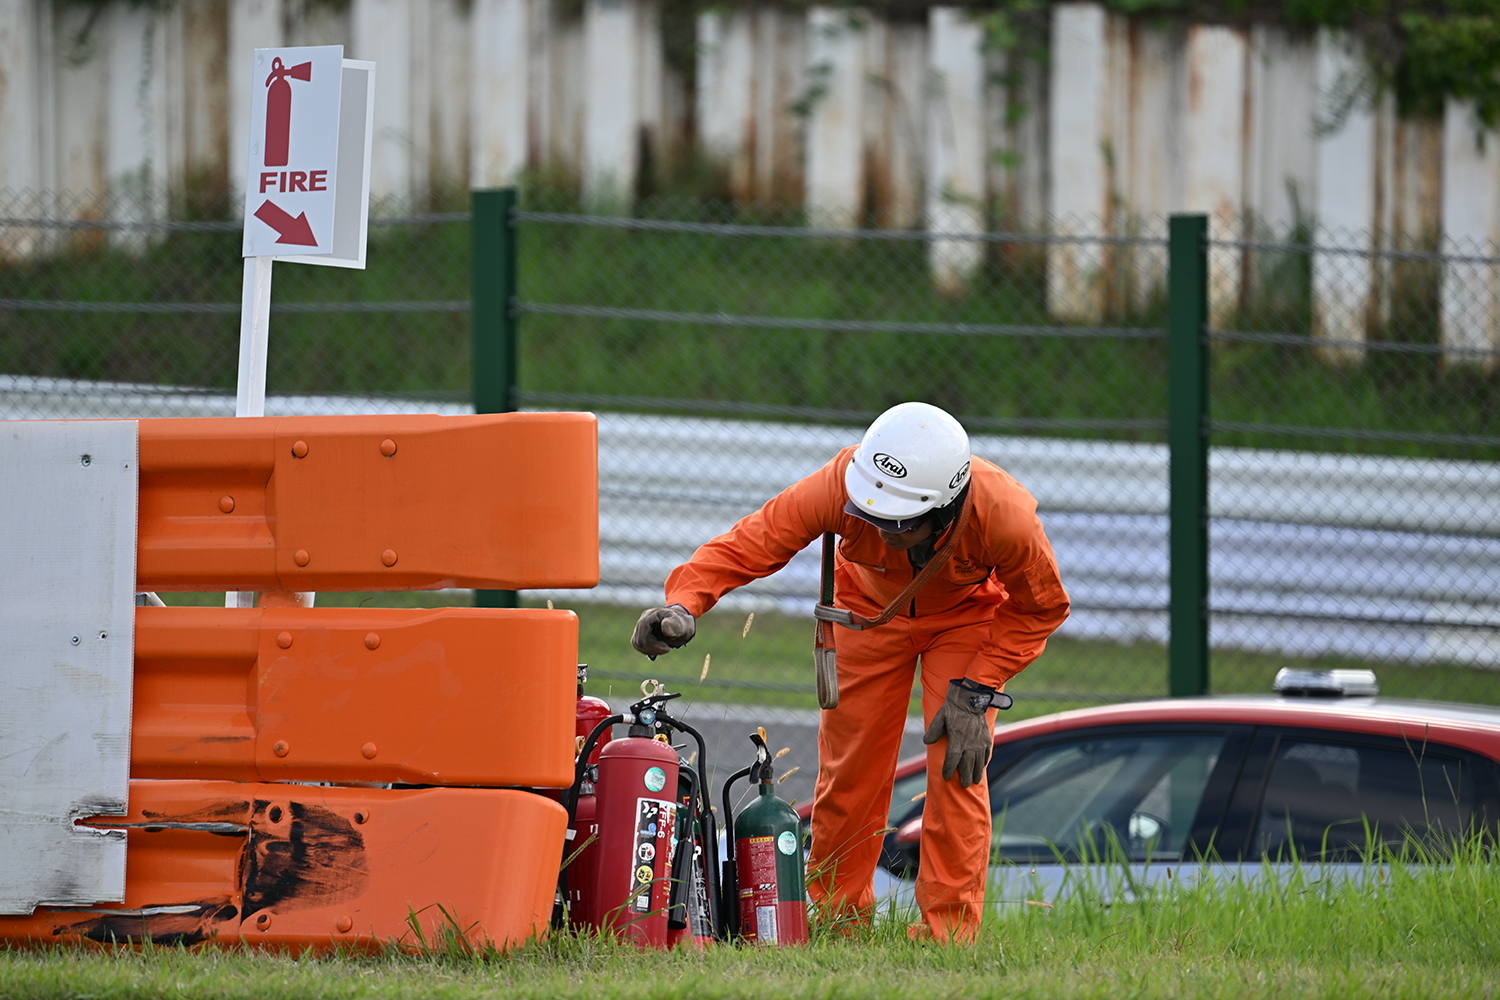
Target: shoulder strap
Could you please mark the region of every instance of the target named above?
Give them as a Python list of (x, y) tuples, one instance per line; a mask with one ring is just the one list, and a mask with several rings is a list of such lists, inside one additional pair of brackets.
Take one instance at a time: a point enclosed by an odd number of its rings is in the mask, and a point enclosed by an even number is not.
[(923, 568), (877, 617), (870, 618), (832, 606), (833, 565), (831, 532), (824, 535), (822, 595), (824, 601), (815, 608), (815, 618), (858, 630), (873, 628), (888, 623), (902, 607), (907, 605), (948, 560), (956, 549), (960, 538), (966, 529), (971, 517), (974, 490), (970, 489), (967, 494), (958, 519), (948, 539)]

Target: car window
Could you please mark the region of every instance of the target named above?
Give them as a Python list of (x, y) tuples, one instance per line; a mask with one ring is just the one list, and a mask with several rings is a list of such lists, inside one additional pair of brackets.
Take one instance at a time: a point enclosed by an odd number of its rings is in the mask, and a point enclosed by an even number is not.
[(1053, 860), (1057, 857), (1095, 859), (1121, 853), (1134, 860), (1180, 858), (1205, 788), (1226, 740), (1223, 734), (1166, 734), (1085, 739), (1039, 746), (999, 776), (991, 786), (991, 805), (995, 814), (992, 850), (999, 860)]
[(1428, 849), (1442, 851), (1466, 831), (1474, 808), (1473, 776), (1465, 761), (1415, 744), (1383, 747), (1365, 744), (1283, 737), (1279, 742), (1266, 784), (1253, 840), (1254, 853), (1276, 860), (1300, 858), (1354, 858), (1377, 843), (1397, 847), (1410, 840)]
[(926, 770), (924, 768), (894, 782), (889, 817), (892, 825), (921, 810), (921, 800), (912, 801), (926, 790)]

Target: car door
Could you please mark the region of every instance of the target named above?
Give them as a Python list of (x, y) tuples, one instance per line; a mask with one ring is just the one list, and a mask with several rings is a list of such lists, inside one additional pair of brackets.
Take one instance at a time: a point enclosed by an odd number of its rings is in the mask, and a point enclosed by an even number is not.
[(1428, 856), (1442, 857), (1475, 828), (1494, 824), (1496, 796), (1494, 762), (1460, 748), (1415, 740), (1297, 727), (1264, 727), (1256, 732), (1241, 780), (1234, 791), (1218, 842), (1222, 858), (1282, 862), (1297, 860), (1357, 862), (1373, 847), (1420, 850)]

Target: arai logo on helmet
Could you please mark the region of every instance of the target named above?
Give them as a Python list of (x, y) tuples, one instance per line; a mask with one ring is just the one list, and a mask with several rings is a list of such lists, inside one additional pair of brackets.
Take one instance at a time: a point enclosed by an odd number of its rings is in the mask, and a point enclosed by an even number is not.
[(876, 467), (893, 478), (899, 479), (907, 476), (907, 471), (904, 465), (894, 457), (886, 453), (876, 453), (873, 457), (873, 462)]
[(966, 479), (970, 470), (970, 463), (965, 463), (965, 465), (954, 475), (949, 484), (949, 489), (957, 489)]

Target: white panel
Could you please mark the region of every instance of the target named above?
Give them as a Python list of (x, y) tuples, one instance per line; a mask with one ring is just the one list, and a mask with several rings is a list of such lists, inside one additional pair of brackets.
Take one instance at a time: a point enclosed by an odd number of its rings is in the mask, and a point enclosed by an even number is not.
[[(1062, 3), (1052, 6), (1051, 80), (1049, 110), (1051, 183), (1048, 213), (1052, 231), (1061, 235), (1097, 236), (1110, 207), (1105, 151), (1110, 141), (1106, 87), (1106, 11), (1098, 3)], [(1098, 279), (1101, 257), (1098, 246), (1074, 244), (1049, 245), (1047, 301), (1050, 314), (1059, 319), (1097, 321), (1102, 314), (1102, 282)]]
[(698, 136), (704, 152), (717, 164), (727, 168), (732, 192), (736, 198), (749, 198), (753, 154), (759, 151), (751, 147), (756, 127), (758, 86), (764, 82), (756, 72), (755, 56), (765, 50), (765, 44), (756, 47), (751, 13), (744, 11), (710, 10), (698, 16), (696, 23), (697, 53), (697, 108)]
[(228, 58), (228, 5), (195, 3), (174, 8), (181, 18), (181, 37), (175, 58), (182, 72), (173, 84), (180, 91), (173, 99), (180, 104), (182, 118), (181, 155), (185, 177), (213, 177), (216, 182), (226, 176), (228, 113), (228, 83), (225, 68)]
[(57, 191), (78, 195), (91, 194), (94, 199), (79, 204), (74, 211), (80, 214), (93, 214), (102, 211), (101, 199), (106, 187), (104, 172), (105, 159), (108, 77), (105, 61), (97, 55), (88, 61), (76, 63), (68, 58), (71, 42), (82, 30), (92, 12), (75, 5), (64, 5), (57, 9), (52, 58), (55, 68), (56, 106), (68, 111), (54, 117), (55, 181)]
[(1163, 218), (1176, 209), (1181, 199), (1181, 158), (1173, 147), (1174, 131), (1171, 115), (1180, 108), (1180, 95), (1174, 92), (1181, 76), (1182, 46), (1170, 28), (1151, 24), (1133, 25), (1133, 56), (1130, 67), (1129, 118), (1130, 141), (1128, 151), (1116, 149), (1116, 156), (1123, 163), (1128, 163), (1127, 179), (1123, 185), (1128, 211), (1138, 217)]
[[(28, 2), (0, 2), (0, 138), (0, 188), (13, 196), (25, 193), (29, 201), (54, 183), (50, 150), (50, 46), (51, 26), (50, 9)], [(0, 258), (24, 259), (42, 248), (48, 233), (40, 230), (9, 228), (4, 246), (0, 246)], [(5, 207), (6, 215), (19, 216), (35, 212), (31, 205), (12, 201)], [(40, 199), (33, 203), (40, 209)]]
[[(1492, 257), (1500, 252), (1500, 136), (1493, 131), (1483, 134), (1473, 101), (1446, 101), (1443, 128), (1442, 227), (1444, 251), (1470, 257)], [(1468, 262), (1449, 264), (1444, 270), (1441, 307), (1443, 345), (1454, 348), (1488, 350), (1500, 345), (1500, 271), (1493, 263)], [(1451, 353), (1449, 363), (1472, 364), (1478, 359)]]
[(658, 171), (661, 164), (665, 130), (665, 53), (660, 9), (655, 0), (642, 0), (636, 25), (638, 58), (637, 76), (639, 128), (650, 154), (650, 162), (658, 177), (665, 176)]
[[(1375, 227), (1375, 115), (1362, 83), (1366, 70), (1353, 41), (1325, 28), (1318, 37), (1317, 70), (1320, 112), (1326, 129), (1317, 141), (1318, 161), (1315, 210), (1318, 243), (1353, 249), (1372, 250)], [(1337, 341), (1364, 342), (1374, 274), (1370, 257), (1319, 254), (1313, 257), (1314, 335)], [(1324, 355), (1331, 360), (1357, 360), (1361, 355), (1356, 351), (1337, 351)]]
[[(898, 22), (890, 25), (886, 89), (890, 114), (889, 195), (886, 223), (890, 228), (914, 228), (920, 224), (925, 193), (926, 108), (928, 39), (925, 25)], [(972, 140), (984, 144), (988, 130), (981, 127)]]
[(529, 77), (529, 45), (528, 5), (525, 0), (477, 0), (469, 9), (474, 40), (470, 62), (469, 95), (469, 185), (476, 187), (502, 187), (520, 180), (520, 171), (526, 168), (526, 83)]
[(1262, 26), (1252, 29), (1249, 67), (1250, 105), (1250, 156), (1247, 162), (1247, 209), (1254, 214), (1262, 238), (1289, 239), (1298, 224), (1307, 221), (1312, 209), (1311, 198), (1316, 186), (1314, 133), (1317, 115), (1316, 44), (1289, 35), (1284, 28)]
[(0, 673), (8, 687), (0, 705), (0, 914), (27, 914), (40, 904), (72, 905), (124, 899), (125, 835), (75, 826), (75, 820), (93, 815), (124, 815), (127, 806), (132, 702), (138, 484), (136, 422), (22, 422), (0, 424), (0, 572)]
[[(1239, 239), (1244, 187), (1245, 94), (1248, 47), (1246, 36), (1240, 30), (1215, 26), (1192, 26), (1187, 33), (1188, 98), (1186, 107), (1184, 173), (1185, 211), (1209, 214), (1211, 235), (1218, 239)], [(1211, 321), (1216, 327), (1239, 306), (1242, 250), (1216, 247), (1211, 251), (1209, 301)]]
[[(552, 0), (526, 0), (528, 24), (527, 32), (528, 62), (527, 85), (527, 131), (526, 166), (534, 168), (554, 160), (551, 149), (553, 130), (552, 114), (553, 94), (553, 66), (561, 37)], [(480, 139), (476, 124), (471, 134), (471, 148), (476, 148)], [(472, 70), (476, 76), (479, 70), (477, 66)]]
[[(936, 7), (929, 9), (929, 92), (927, 134), (927, 184), (925, 212), (927, 228), (934, 233), (974, 234), (984, 231), (985, 200), (984, 67), (982, 51), (983, 33), (979, 21), (956, 7)], [(942, 293), (958, 293), (980, 267), (983, 244), (975, 240), (947, 239), (928, 243), (928, 265), (935, 287)]]
[(805, 200), (810, 225), (822, 228), (846, 228), (854, 226), (864, 202), (862, 99), (865, 87), (865, 52), (855, 13), (849, 10), (829, 7), (810, 7), (808, 11), (808, 63), (807, 94), (811, 107), (807, 118)]
[(345, 53), (352, 58), (374, 62), (379, 69), (376, 88), (370, 186), (371, 196), (377, 199), (394, 198), (405, 205), (413, 196), (413, 159), (417, 149), (411, 114), (413, 84), (409, 33), (414, 20), (411, 0), (354, 0), (351, 10), (351, 49)]
[(643, 12), (640, 0), (586, 0), (584, 11), (584, 96), (583, 193), (585, 200), (600, 210), (616, 210), (624, 206), (634, 194), (638, 161), (641, 112), (638, 102), (640, 65), (639, 32), (638, 24)]
[[(169, 153), (166, 57), (167, 17), (151, 8), (131, 5), (114, 5), (101, 20), (101, 55), (106, 61), (109, 83), (107, 102), (106, 180), (109, 188), (111, 221), (158, 221), (166, 218)], [(154, 238), (137, 230), (111, 233), (110, 244), (134, 252), (142, 251)]]
[(42, 147), (42, 123), (40, 119), (40, 48), (34, 3), (12, 1), (0, 3), (0, 84), (0, 134), (6, 137), (0, 145), (0, 189), (8, 188), (13, 191), (36, 191), (43, 186), (39, 153)]

